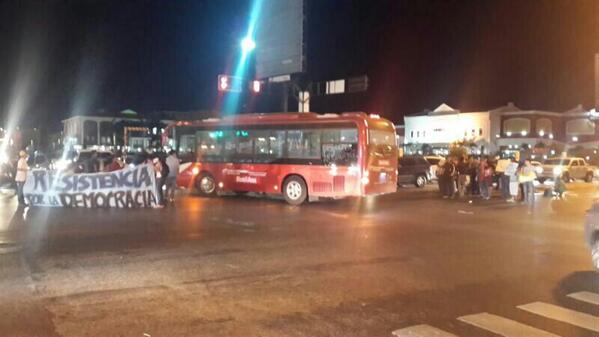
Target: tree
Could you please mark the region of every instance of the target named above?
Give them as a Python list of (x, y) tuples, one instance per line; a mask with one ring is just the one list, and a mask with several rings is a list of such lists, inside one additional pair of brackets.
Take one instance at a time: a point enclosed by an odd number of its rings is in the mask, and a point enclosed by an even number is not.
[(465, 146), (460, 142), (456, 142), (452, 144), (451, 144), (449, 148), (449, 156), (459, 158), (461, 158), (465, 156), (469, 153), (468, 148)]

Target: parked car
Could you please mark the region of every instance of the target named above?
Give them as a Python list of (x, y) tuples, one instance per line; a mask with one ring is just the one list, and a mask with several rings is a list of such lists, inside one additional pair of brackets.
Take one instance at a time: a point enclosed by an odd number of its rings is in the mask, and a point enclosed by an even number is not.
[(405, 156), (400, 158), (398, 166), (398, 185), (405, 184), (413, 184), (419, 188), (424, 187), (431, 178), (430, 171), (431, 164), (422, 156)]
[(541, 162), (535, 161), (531, 161), (531, 165), (535, 168), (534, 169), (537, 176), (537, 178), (538, 180), (540, 175), (541, 176), (543, 172), (543, 165)]
[(592, 207), (587, 213), (585, 224), (585, 239), (586, 243), (590, 249), (591, 253), (592, 262), (595, 269), (599, 271), (599, 203), (595, 203)]
[(446, 159), (440, 156), (424, 156), (425, 160), (430, 164), (430, 174), (429, 172), (430, 179), (428, 180), (433, 180), (437, 179), (436, 173), (438, 166), (439, 162), (440, 162)]
[(574, 179), (583, 179), (587, 182), (591, 182), (595, 175), (597, 168), (588, 164), (584, 158), (574, 157), (566, 157), (562, 158), (554, 158), (548, 159), (542, 164), (543, 169), (542, 173), (538, 175), (538, 179), (542, 184), (545, 180), (552, 179), (556, 176), (561, 174), (564, 181), (570, 181)]

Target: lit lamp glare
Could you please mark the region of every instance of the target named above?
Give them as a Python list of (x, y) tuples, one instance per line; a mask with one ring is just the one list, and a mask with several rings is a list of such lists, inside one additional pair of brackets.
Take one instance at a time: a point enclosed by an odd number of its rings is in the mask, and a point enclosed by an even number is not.
[(540, 130), (539, 132), (539, 136), (543, 137), (545, 134), (544, 130)]
[(245, 37), (241, 42), (241, 46), (243, 51), (246, 53), (247, 53), (255, 49), (256, 45), (255, 41), (249, 37)]

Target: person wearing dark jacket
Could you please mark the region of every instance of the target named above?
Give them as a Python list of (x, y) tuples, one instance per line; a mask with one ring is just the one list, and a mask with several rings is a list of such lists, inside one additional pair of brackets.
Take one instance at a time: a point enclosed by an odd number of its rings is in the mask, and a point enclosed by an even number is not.
[(456, 168), (454, 162), (454, 158), (448, 158), (443, 165), (442, 173), (441, 178), (443, 182), (443, 193), (442, 191), (443, 198), (449, 198), (454, 196), (455, 190), (455, 182)]
[(466, 193), (467, 187), (469, 185), (470, 177), (470, 169), (468, 160), (466, 156), (462, 157), (457, 166), (458, 180), (458, 193), (459, 197), (463, 197)]

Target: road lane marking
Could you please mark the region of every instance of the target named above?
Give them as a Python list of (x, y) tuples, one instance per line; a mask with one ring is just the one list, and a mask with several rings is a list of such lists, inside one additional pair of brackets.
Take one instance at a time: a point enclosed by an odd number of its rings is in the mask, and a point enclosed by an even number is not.
[(436, 328), (429, 325), (422, 324), (396, 330), (392, 332), (393, 335), (399, 337), (457, 337), (459, 336), (444, 331)]
[(579, 292), (568, 294), (567, 296), (575, 299), (581, 301), (597, 305), (599, 305), (599, 294), (591, 292), (585, 291), (581, 291), (583, 292)]
[(458, 317), (457, 319), (461, 321), (505, 337), (559, 337), (559, 336), (509, 319), (499, 316), (487, 313), (478, 313), (480, 314), (475, 314)]
[(517, 307), (521, 309), (548, 318), (571, 324), (580, 327), (593, 331), (599, 332), (599, 317), (580, 312), (555, 305), (539, 302), (534, 302)]

